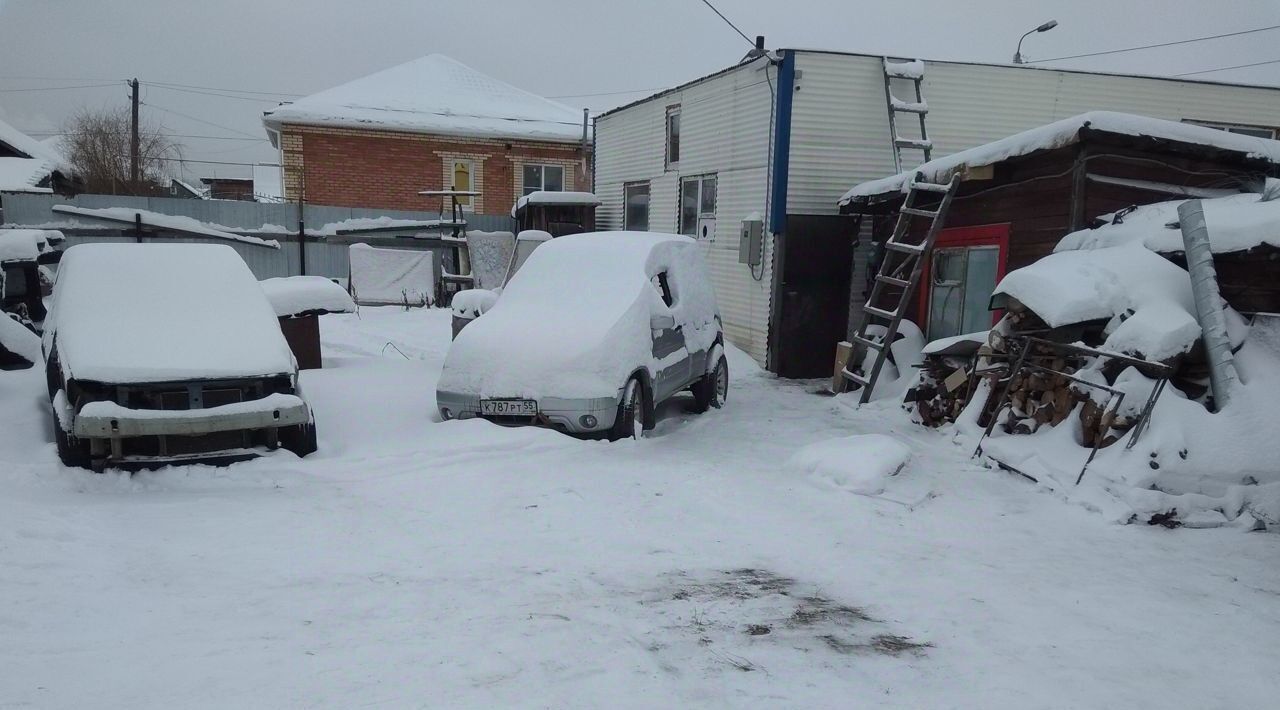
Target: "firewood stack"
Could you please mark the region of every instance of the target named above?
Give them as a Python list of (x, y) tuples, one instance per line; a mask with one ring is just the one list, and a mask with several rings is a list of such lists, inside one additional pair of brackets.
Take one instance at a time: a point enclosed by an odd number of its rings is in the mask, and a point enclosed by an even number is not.
[(920, 381), (908, 396), (906, 406), (910, 406), (914, 397), (916, 420), (920, 424), (935, 428), (955, 421), (968, 402), (970, 373), (972, 362), (969, 358), (958, 358), (943, 356), (926, 356), (922, 366)]

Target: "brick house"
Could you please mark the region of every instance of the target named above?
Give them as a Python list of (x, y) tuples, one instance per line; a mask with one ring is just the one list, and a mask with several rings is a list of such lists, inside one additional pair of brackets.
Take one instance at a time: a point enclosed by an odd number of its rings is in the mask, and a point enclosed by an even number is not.
[(518, 197), (536, 190), (591, 190), (591, 148), (585, 137), (583, 113), (501, 82), (445, 56), (434, 54), (328, 89), (265, 113), (263, 121), (272, 144), (280, 150), (285, 200), (337, 206), (411, 210), (436, 209), (440, 199), (419, 196), (419, 190), (472, 190), (482, 193), (464, 208), (485, 215), (508, 215)]

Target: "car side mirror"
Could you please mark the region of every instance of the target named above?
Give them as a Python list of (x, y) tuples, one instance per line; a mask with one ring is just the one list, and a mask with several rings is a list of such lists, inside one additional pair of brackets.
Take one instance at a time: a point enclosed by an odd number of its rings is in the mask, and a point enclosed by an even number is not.
[(675, 321), (674, 316), (667, 314), (656, 314), (651, 316), (651, 329), (655, 331), (668, 330), (675, 328)]

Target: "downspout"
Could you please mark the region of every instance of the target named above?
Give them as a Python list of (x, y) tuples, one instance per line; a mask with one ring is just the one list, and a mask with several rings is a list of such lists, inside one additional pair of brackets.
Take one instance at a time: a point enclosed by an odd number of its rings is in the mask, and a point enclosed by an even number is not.
[(1179, 206), (1178, 212), (1197, 317), (1200, 324), (1210, 370), (1210, 380), (1215, 411), (1220, 411), (1228, 405), (1233, 391), (1239, 383), (1238, 373), (1235, 367), (1205, 218), (1200, 200), (1188, 200)]
[[(770, 153), (771, 183), (766, 195), (766, 217), (773, 259), (770, 289), (769, 316), (766, 326), (766, 370), (773, 372), (777, 370), (778, 328), (781, 310), (781, 275), (785, 267), (785, 252), (784, 248), (789, 170), (789, 161), (793, 97), (795, 89), (795, 55), (793, 51), (782, 50), (780, 60), (776, 61), (778, 73), (774, 110), (771, 119), (773, 132)], [(767, 242), (762, 240), (762, 253)], [(769, 67), (765, 66), (766, 78)], [(763, 252), (761, 258), (763, 268)]]

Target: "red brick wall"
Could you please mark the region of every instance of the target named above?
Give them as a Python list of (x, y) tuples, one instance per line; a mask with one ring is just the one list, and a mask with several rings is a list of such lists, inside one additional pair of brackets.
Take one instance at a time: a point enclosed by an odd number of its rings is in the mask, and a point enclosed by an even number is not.
[(523, 163), (545, 161), (566, 167), (566, 190), (590, 190), (590, 156), (588, 152), (585, 171), (580, 145), (479, 139), (465, 139), (400, 132), (297, 126), (285, 126), (281, 140), (286, 199), (296, 201), (300, 182), (305, 202), (324, 205), (409, 210), (438, 210), (440, 200), (417, 195), (421, 190), (438, 190), (450, 186), (445, 183), (446, 161), (459, 157), (474, 161), (476, 187), (482, 194), (475, 206), (480, 214), (508, 215), (517, 196)]

